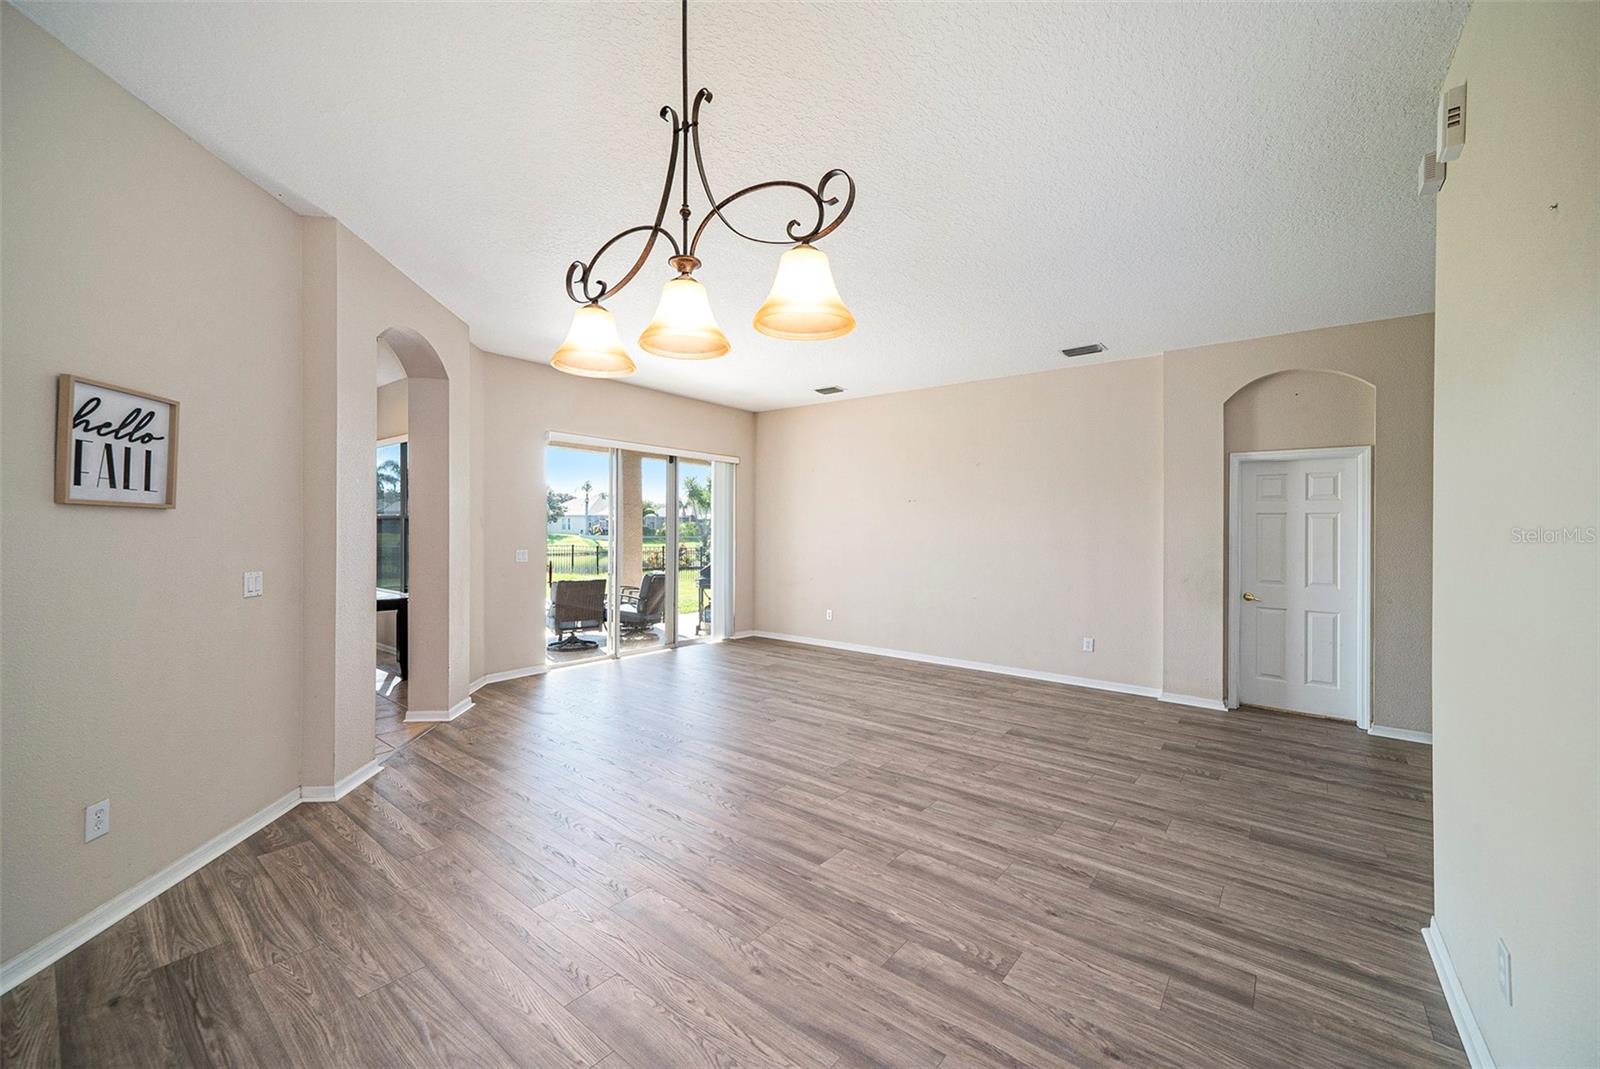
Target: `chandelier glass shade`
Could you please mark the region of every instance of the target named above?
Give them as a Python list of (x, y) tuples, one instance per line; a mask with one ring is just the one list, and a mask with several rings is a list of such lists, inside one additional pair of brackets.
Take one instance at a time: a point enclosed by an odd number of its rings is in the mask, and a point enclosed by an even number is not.
[(576, 309), (568, 335), (551, 360), (552, 366), (561, 371), (586, 377), (607, 378), (625, 377), (634, 373), (636, 366), (623, 346), (612, 314), (598, 303), (583, 305)]
[(639, 339), (640, 348), (658, 356), (681, 359), (709, 359), (726, 355), (731, 347), (727, 337), (716, 324), (705, 287), (691, 275), (685, 274), (670, 279), (665, 283), (655, 315)]
[(844, 336), (855, 328), (855, 319), (840, 297), (833, 279), (827, 256), (812, 245), (802, 243), (784, 253), (780, 259), (778, 272), (769, 295), (755, 315), (753, 323), (756, 330), (771, 337), (788, 340), (825, 340)]
[[(619, 293), (639, 274), (660, 240), (672, 249), (668, 260), (677, 273), (665, 283), (654, 317), (639, 339), (640, 347), (653, 355), (677, 359), (704, 360), (726, 355), (732, 347), (717, 323), (705, 288), (695, 277), (700, 241), (714, 219), (740, 238), (759, 244), (786, 246), (769, 296), (754, 317), (754, 328), (767, 336), (787, 340), (822, 340), (840, 337), (853, 330), (856, 321), (838, 294), (827, 256), (814, 246), (840, 226), (854, 205), (855, 181), (841, 169), (828, 170), (814, 186), (791, 180), (772, 180), (746, 186), (720, 199), (713, 193), (704, 163), (699, 136), (701, 106), (713, 100), (710, 90), (702, 88), (689, 100), (687, 0), (682, 0), (682, 111), (665, 105), (659, 117), (671, 124), (673, 133), (665, 181), (653, 222), (624, 229), (605, 242), (588, 260), (573, 261), (566, 273), (566, 294), (578, 305), (569, 334), (550, 362), (562, 372), (599, 377), (623, 377), (636, 369), (618, 337), (614, 319), (601, 303)], [(756, 237), (737, 228), (722, 213), (727, 206), (754, 193), (780, 189), (804, 197), (806, 222), (790, 217), (781, 238)], [(613, 283), (597, 277), (597, 265), (612, 248), (629, 238), (643, 238), (643, 245), (632, 265)], [(695, 213), (689, 203), (691, 161), (708, 206), (692, 230)], [(679, 234), (664, 225), (675, 182), (681, 191)]]

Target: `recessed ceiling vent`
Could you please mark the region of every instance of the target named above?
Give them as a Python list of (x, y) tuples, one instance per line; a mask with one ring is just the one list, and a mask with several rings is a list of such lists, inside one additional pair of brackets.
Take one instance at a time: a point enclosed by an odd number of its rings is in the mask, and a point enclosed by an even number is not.
[(815, 392), (821, 395), (834, 395), (844, 392), (842, 387), (834, 385), (815, 389)]
[(1075, 358), (1098, 354), (1106, 351), (1106, 346), (1100, 342), (1063, 349), (1061, 354), (1068, 358)]

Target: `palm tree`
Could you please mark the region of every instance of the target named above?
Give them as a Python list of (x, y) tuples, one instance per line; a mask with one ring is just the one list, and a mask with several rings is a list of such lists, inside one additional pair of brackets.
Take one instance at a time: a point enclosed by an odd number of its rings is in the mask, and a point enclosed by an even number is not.
[(585, 481), (580, 488), (584, 493), (584, 529), (586, 534), (590, 525), (590, 494), (594, 485), (589, 481)]
[(680, 515), (680, 529), (687, 526), (698, 536), (699, 544), (695, 555), (702, 565), (709, 559), (711, 496), (710, 478), (703, 480), (695, 476), (686, 476), (683, 482), (683, 500), (680, 504), (681, 511), (687, 514), (688, 522)]
[(694, 518), (703, 519), (710, 515), (711, 508), (711, 489), (708, 480), (704, 481), (694, 476), (687, 476), (684, 481), (684, 489), (685, 499)]
[(376, 494), (379, 508), (398, 500), (401, 478), (401, 470), (398, 461), (390, 459), (385, 461), (376, 467)]

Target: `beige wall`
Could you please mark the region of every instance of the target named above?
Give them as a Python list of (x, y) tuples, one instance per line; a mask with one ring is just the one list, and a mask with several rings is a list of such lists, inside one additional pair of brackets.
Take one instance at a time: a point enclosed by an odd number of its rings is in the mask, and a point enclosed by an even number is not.
[[(1600, 344), (1600, 156), (1596, 124), (1600, 109), (1600, 5), (1475, 3), (1446, 84), (1468, 83), (1467, 142), (1462, 158), (1451, 164), (1438, 205), (1434, 641), (1435, 917), (1471, 1010), (1499, 1066), (1600, 1065), (1600, 809), (1600, 711), (1597, 707), (1597, 548), (1594, 542), (1520, 544), (1514, 528), (1593, 528), (1600, 520), (1597, 459)], [(1511, 950), (1515, 1005), (1506, 1006), (1494, 978), (1497, 938)]]
[[(748, 628), (755, 615), (756, 505), (755, 417), (752, 413), (612, 382), (561, 375), (545, 365), (475, 351), (474, 474), (474, 603), (482, 608), (473, 625), (474, 678), (544, 664), (544, 591), (546, 524), (544, 449), (551, 430), (663, 447), (740, 457), (736, 478), (736, 627)], [(529, 549), (529, 562), (515, 563), (516, 549)]]
[[(1275, 337), (1034, 375), (759, 414), (758, 630), (1138, 686), (1216, 702), (1225, 698), (1225, 545), (1227, 433), (1239, 449), (1374, 443), (1374, 721), (1384, 726), (1429, 730), (1428, 642), (1432, 320), (1419, 316)], [(1095, 653), (1080, 651), (1085, 636), (1096, 638)]]
[[(757, 614), (759, 630), (1149, 687), (1160, 680), (1161, 544), (1161, 362), (1159, 357), (764, 413), (758, 416)], [(1080, 652), (1084, 635), (1096, 638), (1095, 653)]]
[(379, 442), (407, 435), (408, 394), (408, 379), (403, 378), (377, 388), (376, 438)]
[(1236, 393), (1262, 377), (1289, 370), (1315, 369), (1343, 373), (1376, 388), (1376, 430), (1373, 454), (1373, 723), (1424, 732), (1430, 730), (1429, 649), (1432, 399), (1432, 316), (1421, 315), (1171, 352), (1164, 357), (1164, 548), (1163, 689), (1174, 693), (1219, 700), (1225, 692), (1225, 542), (1226, 524), (1225, 405)]
[(303, 783), (330, 787), (373, 760), (373, 677), (375, 514), (372, 468), (377, 415), (374, 386), (381, 334), (407, 369), (412, 511), (408, 708), (441, 713), (466, 699), (470, 677), (470, 520), (472, 369), (466, 325), (334, 219), (303, 219), (306, 322), (304, 407), (306, 466), (305, 556), (308, 573), (305, 614), (306, 694)]
[[(11, 957), (299, 786), (302, 663), (300, 230), (296, 216), (73, 55), (9, 6), (3, 6), (3, 332), (3, 637), (1, 641), (4, 845), (0, 849), (1, 958)], [(162, 511), (55, 505), (52, 490), (55, 376), (69, 371), (174, 397), (182, 403), (178, 508)], [(82, 842), (82, 807), (110, 797), (112, 832), (91, 844)], [(241, 573), (263, 569), (265, 596), (243, 600)]]

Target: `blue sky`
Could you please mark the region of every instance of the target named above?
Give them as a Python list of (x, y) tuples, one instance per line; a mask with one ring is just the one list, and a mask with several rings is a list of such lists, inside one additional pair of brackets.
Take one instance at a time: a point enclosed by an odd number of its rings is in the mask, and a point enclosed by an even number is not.
[[(548, 486), (562, 492), (576, 493), (581, 502), (581, 484), (586, 480), (593, 483), (593, 495), (605, 492), (609, 485), (609, 457), (607, 451), (593, 451), (550, 445), (546, 452), (546, 480)], [(666, 495), (665, 460), (645, 458), (642, 469), (643, 495), (649, 501), (664, 502)], [(681, 460), (679, 464), (680, 487), (689, 476), (707, 480), (711, 469), (709, 463)]]
[(575, 492), (587, 480), (594, 484), (594, 494), (605, 492), (609, 486), (609, 454), (604, 451), (591, 451), (552, 446), (546, 450), (546, 479), (549, 487), (568, 493)]

